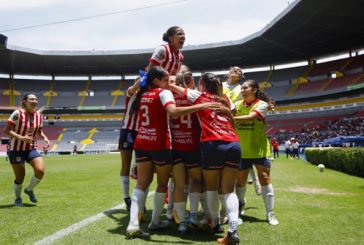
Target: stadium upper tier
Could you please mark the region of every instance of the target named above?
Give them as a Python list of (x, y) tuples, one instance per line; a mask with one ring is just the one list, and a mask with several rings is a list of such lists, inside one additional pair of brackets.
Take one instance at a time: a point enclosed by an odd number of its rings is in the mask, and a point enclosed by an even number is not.
[[(287, 8), (263, 29), (249, 36), (239, 40), (184, 47), (183, 52), (186, 64), (194, 71), (214, 71), (226, 69), (231, 66), (237, 65), (247, 68), (284, 64), (300, 61), (305, 61), (344, 52), (360, 50), (364, 48), (363, 38), (364, 32), (362, 25), (364, 20), (362, 0), (343, 1), (339, 0), (296, 0), (289, 4)], [(0, 44), (0, 73), (12, 75), (16, 74), (61, 76), (118, 75), (136, 74), (138, 70), (146, 66), (153, 49), (139, 50), (104, 51), (43, 51), (16, 47), (12, 48), (6, 48)]]

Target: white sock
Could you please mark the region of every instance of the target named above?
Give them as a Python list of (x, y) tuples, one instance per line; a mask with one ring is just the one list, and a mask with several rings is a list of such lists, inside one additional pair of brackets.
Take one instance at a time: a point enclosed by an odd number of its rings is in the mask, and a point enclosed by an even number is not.
[(126, 198), (130, 197), (129, 194), (130, 179), (129, 176), (120, 176), (122, 191), (123, 189), (124, 198)]
[(229, 193), (224, 195), (225, 200), (226, 204), (226, 211), (228, 216), (229, 224), (229, 231), (232, 232), (236, 230), (237, 228), (238, 219), (239, 215), (239, 204), (238, 199), (235, 193)]
[(242, 187), (235, 186), (237, 187), (235, 187), (237, 197), (239, 198), (237, 199), (243, 203), (245, 202), (246, 186)]
[(40, 179), (39, 179), (34, 176), (33, 175), (29, 183), (29, 185), (25, 188), (29, 191), (31, 191), (35, 188), (34, 187), (38, 185), (40, 181)]
[(21, 197), (22, 185), (23, 184), (16, 184), (14, 180), (14, 182), (13, 187), (15, 195), (16, 198), (20, 198)]
[(206, 192), (202, 192), (201, 195), (200, 200), (201, 206), (205, 215), (209, 217), (210, 217), (209, 211), (207, 203), (207, 192), (205, 191)]
[(145, 199), (145, 192), (141, 190), (135, 188), (133, 192), (132, 191), (130, 214), (130, 219), (129, 223), (128, 228), (132, 229), (137, 228), (139, 228), (139, 222), (138, 215), (140, 210), (141, 212), (144, 208), (144, 206), (143, 202)]
[(168, 184), (168, 205), (167, 209), (169, 210), (173, 210), (173, 206), (174, 202), (173, 198), (174, 190), (174, 183), (170, 177)]
[(219, 195), (219, 199), (221, 206), (220, 210), (223, 212), (227, 211), (226, 210), (226, 208), (225, 195), (223, 194), (219, 194), (218, 197)]
[(156, 224), (160, 221), (160, 216), (162, 213), (164, 206), (166, 194), (167, 193), (163, 193), (155, 192), (154, 197), (153, 210), (152, 214), (152, 218), (151, 222), (152, 222)]
[(175, 202), (174, 205), (174, 207), (176, 211), (180, 222), (185, 222), (186, 205), (186, 202)]
[(193, 214), (197, 214), (198, 210), (199, 203), (201, 195), (202, 194), (198, 192), (194, 192), (189, 194), (190, 204), (190, 213)]
[(256, 183), (258, 181), (257, 178), (256, 174), (253, 167), (252, 167), (249, 172), (249, 176), (254, 183)]
[(270, 184), (266, 186), (262, 186), (262, 196), (265, 206), (267, 215), (269, 212), (273, 212), (274, 206), (274, 192), (272, 184)]
[(207, 191), (207, 202), (209, 213), (210, 215), (212, 220), (215, 221), (215, 225), (217, 225), (216, 222), (218, 220), (219, 214), (219, 201), (218, 192), (216, 191)]

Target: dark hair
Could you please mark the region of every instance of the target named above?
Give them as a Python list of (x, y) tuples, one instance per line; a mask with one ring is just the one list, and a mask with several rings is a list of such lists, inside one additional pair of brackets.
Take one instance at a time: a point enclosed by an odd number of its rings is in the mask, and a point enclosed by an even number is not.
[(243, 83), (249, 83), (250, 87), (254, 88), (256, 89), (255, 96), (255, 97), (268, 103), (273, 101), (267, 94), (259, 89), (259, 84), (254, 80), (247, 80)]
[(131, 115), (137, 112), (139, 108), (140, 103), (143, 93), (153, 87), (153, 83), (154, 79), (161, 79), (165, 76), (168, 75), (167, 71), (161, 67), (157, 66), (156, 67), (152, 67), (147, 74), (147, 77), (146, 86), (141, 87), (136, 96), (136, 98), (133, 103), (131, 107), (131, 109), (129, 113)]
[(230, 108), (229, 104), (226, 97), (223, 93), (223, 89), (222, 84), (220, 80), (215, 74), (211, 73), (204, 73), (201, 77), (201, 81), (203, 86), (206, 91), (216, 96), (220, 99), (221, 103), (229, 108)]
[[(176, 82), (175, 80), (176, 85), (187, 88), (186, 82), (190, 82), (193, 78), (191, 70), (186, 65), (182, 65), (179, 71), (177, 72), (176, 77)], [(186, 75), (190, 75), (191, 78), (190, 81), (186, 81), (185, 79)]]
[(24, 106), (25, 108), (24, 101), (28, 100), (28, 99), (30, 95), (34, 95), (34, 96), (36, 95), (32, 93), (28, 93), (24, 95), (21, 101), (21, 105), (24, 109)]
[(173, 26), (171, 27), (163, 34), (162, 39), (164, 41), (168, 43), (170, 43), (169, 37), (171, 37), (177, 33), (177, 29), (181, 29), (181, 28), (177, 26)]

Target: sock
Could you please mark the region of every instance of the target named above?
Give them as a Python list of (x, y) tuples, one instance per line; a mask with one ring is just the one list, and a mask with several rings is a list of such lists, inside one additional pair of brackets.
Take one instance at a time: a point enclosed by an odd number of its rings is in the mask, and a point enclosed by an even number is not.
[(254, 168), (251, 168), (249, 172), (249, 176), (254, 183), (256, 183), (258, 181), (257, 178), (256, 174), (255, 173)]
[(226, 207), (225, 196), (224, 194), (220, 194), (218, 195), (221, 206), (220, 210), (222, 213), (226, 213)]
[(246, 190), (246, 186), (242, 187), (240, 187), (236, 186), (235, 188), (237, 197), (239, 198), (237, 199), (243, 203), (245, 202), (245, 196)]
[(15, 195), (16, 198), (20, 198), (21, 196), (22, 184), (17, 184), (15, 180), (13, 186), (13, 187)]
[(266, 186), (262, 186), (262, 196), (265, 206), (266, 210), (266, 214), (270, 213), (268, 212), (273, 212), (274, 206), (274, 192), (272, 184), (270, 184)]
[(216, 223), (214, 224), (217, 225), (219, 224), (219, 201), (218, 192), (216, 191), (207, 191), (207, 202), (208, 210), (212, 220)]
[(168, 183), (168, 205), (167, 209), (171, 211), (173, 210), (173, 205), (174, 201), (173, 200), (174, 187), (174, 183), (171, 178)]
[(179, 221), (181, 222), (185, 222), (186, 205), (186, 202), (175, 202), (174, 205), (176, 211), (178, 216)]
[(129, 189), (130, 181), (129, 176), (120, 176), (122, 191), (123, 189), (124, 199), (130, 197), (129, 194)]
[(166, 193), (163, 193), (155, 192), (154, 197), (153, 207), (152, 218), (151, 222), (155, 223), (156, 225), (160, 220), (160, 216), (163, 210), (165, 201)]
[(139, 221), (138, 217), (139, 211), (143, 210), (144, 208), (143, 200), (145, 200), (145, 192), (141, 190), (135, 188), (133, 192), (132, 191), (131, 202), (130, 215), (130, 219), (128, 227), (129, 229), (131, 226), (131, 229), (135, 228), (139, 228)]
[(145, 195), (143, 201), (143, 211), (145, 207), (146, 209), (146, 201), (148, 196), (149, 190), (149, 186), (145, 189), (144, 193), (145, 191)]
[(25, 188), (29, 191), (32, 191), (36, 185), (38, 185), (40, 181), (40, 179), (39, 179), (34, 176), (33, 175), (29, 183), (29, 185)]
[(201, 195), (202, 194), (198, 192), (194, 192), (189, 194), (190, 204), (190, 212), (191, 216), (193, 214), (197, 215), (199, 203)]
[(226, 211), (228, 216), (229, 224), (229, 231), (232, 232), (233, 232), (238, 229), (237, 228), (239, 213), (239, 204), (238, 199), (235, 193), (229, 193), (224, 195), (225, 200), (226, 204)]
[(209, 211), (207, 203), (207, 192), (205, 191), (206, 192), (202, 192), (200, 198), (200, 200), (201, 206), (205, 215), (206, 216), (211, 217)]

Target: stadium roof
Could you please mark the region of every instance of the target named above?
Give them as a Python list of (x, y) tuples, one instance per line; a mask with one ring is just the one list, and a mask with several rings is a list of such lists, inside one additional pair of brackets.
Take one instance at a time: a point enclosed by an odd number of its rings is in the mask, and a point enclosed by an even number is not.
[[(194, 71), (203, 71), (222, 70), (234, 65), (238, 65), (247, 68), (275, 65), (295, 62), (363, 49), (364, 45), (363, 39), (364, 33), (363, 0), (344, 1), (340, 0), (297, 0), (290, 4), (288, 8), (284, 11), (262, 30), (241, 40), (184, 47), (183, 52), (187, 65)], [(50, 75), (60, 76), (99, 75), (124, 75), (136, 74), (137, 70), (146, 66), (153, 49), (135, 50), (107, 51), (43, 51), (20, 48), (12, 49), (5, 48), (0, 46), (0, 73), (7, 74)]]

